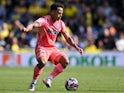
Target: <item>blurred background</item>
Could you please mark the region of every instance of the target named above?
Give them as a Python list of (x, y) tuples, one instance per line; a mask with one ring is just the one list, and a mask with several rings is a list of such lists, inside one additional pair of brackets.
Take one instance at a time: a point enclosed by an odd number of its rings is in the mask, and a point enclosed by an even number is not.
[[(37, 40), (36, 36), (37, 32), (35, 30), (27, 33), (24, 32), (19, 30), (19, 29), (16, 25), (17, 21), (19, 21), (25, 26), (26, 26), (37, 19), (38, 18), (43, 16), (47, 14), (49, 14), (49, 9), (51, 4), (55, 2), (60, 2), (64, 4), (65, 6), (64, 12), (62, 20), (65, 22), (67, 31), (72, 37), (77, 44), (82, 48), (83, 48), (86, 53), (99, 53), (108, 51), (109, 52), (113, 54), (112, 52), (120, 52), (120, 53), (124, 52), (124, 0), (0, 0), (0, 52), (4, 54), (6, 50), (7, 51), (14, 53), (29, 53), (34, 52), (35, 45)], [(60, 34), (57, 39), (56, 46), (60, 49), (66, 52), (67, 51), (73, 51), (75, 50), (71, 47), (66, 43), (65, 43), (64, 39)]]

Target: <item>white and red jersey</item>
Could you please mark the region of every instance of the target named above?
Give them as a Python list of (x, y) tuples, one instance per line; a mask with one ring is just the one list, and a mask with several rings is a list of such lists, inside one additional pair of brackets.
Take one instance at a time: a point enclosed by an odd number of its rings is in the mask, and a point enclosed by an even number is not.
[(66, 30), (65, 24), (62, 20), (58, 20), (54, 22), (53, 23), (52, 19), (50, 15), (46, 15), (46, 16), (40, 18), (35, 21), (36, 22), (39, 24), (40, 28), (38, 32), (37, 45), (36, 44), (37, 49), (39, 47), (54, 47), (55, 46), (55, 42), (58, 34), (60, 33), (58, 32), (65, 32)]

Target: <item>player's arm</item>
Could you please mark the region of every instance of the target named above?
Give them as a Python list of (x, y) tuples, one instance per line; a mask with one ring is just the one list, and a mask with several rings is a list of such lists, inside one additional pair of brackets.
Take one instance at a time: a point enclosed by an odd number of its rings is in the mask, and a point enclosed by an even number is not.
[(28, 32), (30, 31), (34, 28), (39, 28), (40, 27), (39, 23), (35, 22), (34, 22), (30, 24), (29, 24), (25, 30), (23, 31)]
[(65, 32), (62, 33), (67, 43), (74, 47), (82, 56), (83, 50), (83, 49), (79, 47), (78, 46), (70, 36), (71, 35), (69, 35)]
[(37, 27), (37, 24), (35, 22), (30, 24), (30, 25), (27, 26), (27, 29), (18, 19), (17, 21), (16, 19), (15, 24), (20, 30), (27, 32), (32, 30), (34, 28), (32, 27)]
[(36, 20), (35, 20), (33, 23), (29, 24), (25, 30), (25, 32), (31, 31), (33, 28), (39, 28), (45, 24), (46, 20), (44, 18), (40, 18)]
[(17, 21), (16, 19), (15, 24), (20, 30), (24, 30), (25, 28), (25, 27), (18, 19)]

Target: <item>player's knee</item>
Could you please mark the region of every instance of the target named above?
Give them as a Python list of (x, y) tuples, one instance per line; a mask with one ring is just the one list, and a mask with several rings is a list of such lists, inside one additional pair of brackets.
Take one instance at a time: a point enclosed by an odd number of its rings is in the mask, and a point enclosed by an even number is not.
[(38, 59), (38, 66), (39, 68), (43, 68), (47, 63), (46, 61), (42, 61), (41, 59)]
[(65, 69), (69, 63), (69, 59), (66, 57), (62, 57), (60, 60), (60, 62)]

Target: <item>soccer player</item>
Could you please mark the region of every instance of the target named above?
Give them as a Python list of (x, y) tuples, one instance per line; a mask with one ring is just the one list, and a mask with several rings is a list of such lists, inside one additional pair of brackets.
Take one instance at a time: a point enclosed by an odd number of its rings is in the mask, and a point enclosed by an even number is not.
[(34, 91), (35, 90), (35, 86), (37, 82), (39, 77), (43, 71), (44, 68), (48, 61), (49, 61), (55, 65), (54, 69), (53, 70), (49, 75), (47, 78), (43, 79), (43, 83), (49, 88), (51, 87), (52, 80), (58, 75), (64, 71), (64, 70), (67, 66), (69, 62), (69, 60), (67, 56), (62, 52), (56, 48), (55, 43), (57, 36), (60, 32), (63, 35), (67, 43), (68, 43), (72, 46), (81, 54), (83, 53), (83, 49), (82, 49), (79, 47), (77, 45), (73, 40), (66, 32), (65, 25), (63, 21), (61, 19), (63, 14), (63, 10), (64, 6), (62, 4), (58, 3), (55, 3), (51, 5), (50, 10), (50, 14), (45, 16), (41, 17), (32, 23), (27, 26), (27, 27), (23, 29), (26, 32), (30, 31), (34, 28), (38, 28), (39, 29), (38, 31), (37, 42), (35, 50), (36, 58), (38, 62), (38, 63), (34, 68), (33, 80), (32, 81), (29, 88), (30, 91)]

